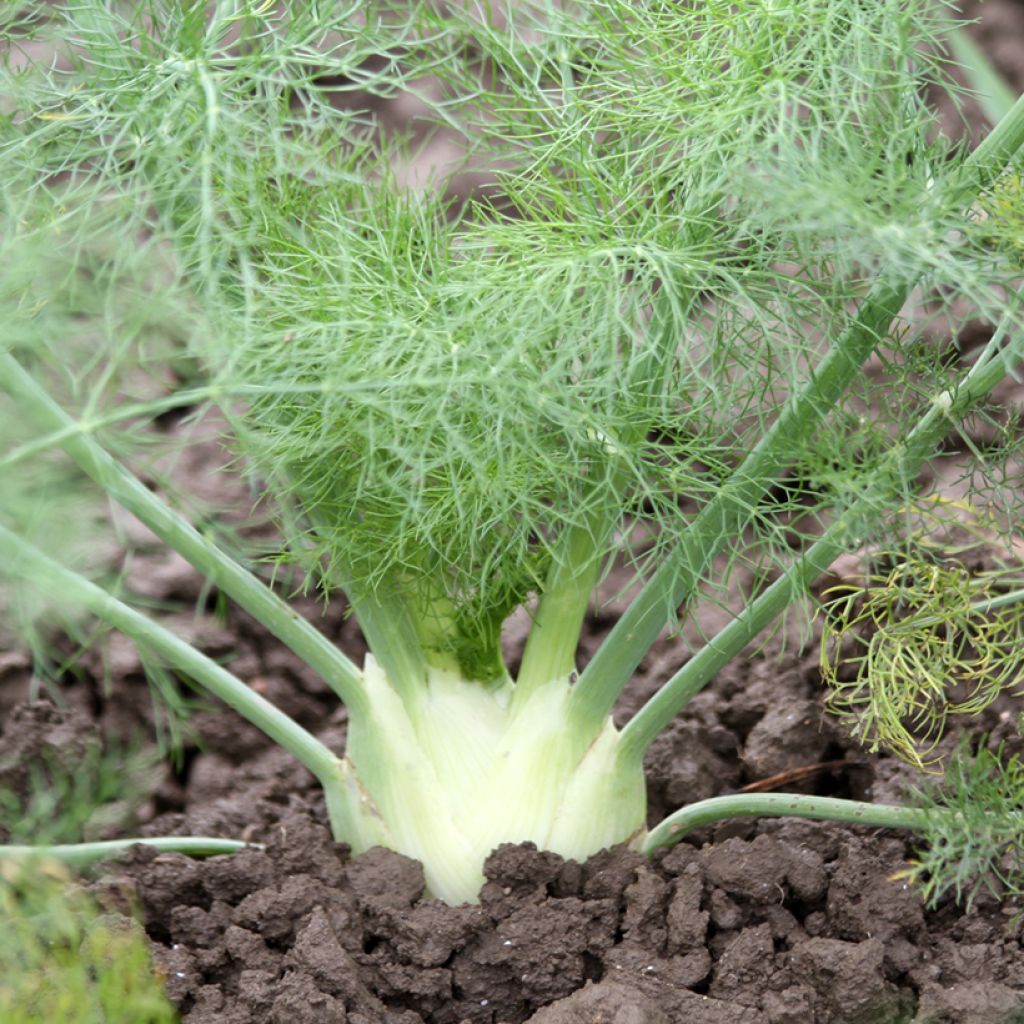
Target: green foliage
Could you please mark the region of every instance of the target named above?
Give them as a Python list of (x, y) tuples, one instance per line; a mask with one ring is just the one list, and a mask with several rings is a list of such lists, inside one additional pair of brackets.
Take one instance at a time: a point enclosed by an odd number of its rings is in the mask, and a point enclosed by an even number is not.
[[(55, 397), (80, 415), (79, 432), (96, 435), (122, 453), (145, 451), (148, 442), (137, 426), (163, 409), (170, 373), (192, 320), (156, 244), (124, 245), (123, 215), (116, 202), (62, 204), (42, 189), (17, 190), (7, 181), (0, 186), (0, 257), (5, 269), (0, 284), (1, 351), (13, 351), (44, 380)], [(127, 546), (124, 537), (112, 531), (109, 501), (56, 446), (62, 438), (39, 434), (8, 395), (0, 393), (0, 522), (90, 577), (113, 583), (118, 545)], [(47, 654), (57, 623), (84, 645), (92, 634), (78, 607), (30, 588), (0, 589), (0, 635), (7, 643), (16, 637), (33, 649), (41, 668), (53, 661)]]
[[(515, 12), (433, 14), (429, 7), (304, 5), (300, 14), (221, 3), (208, 18), (181, 4), (139, 3), (128, 16), (88, 1), (67, 5), (59, 37), (71, 70), (30, 67), (9, 79), (19, 111), (3, 142), (11, 196), (45, 187), (54, 204), (83, 213), (69, 230), (81, 248), (101, 230), (170, 237), (208, 320), (190, 346), (272, 494), (289, 543), (286, 551), (329, 586), (400, 597), (420, 619), (436, 616), (439, 601), (456, 609), (446, 646), (463, 652), (492, 645), (497, 622), (540, 587), (567, 531), (591, 531), (598, 558), (621, 546), (624, 519), (647, 524), (629, 555), (641, 573), (664, 558), (688, 526), (679, 503), (708, 501), (830, 336), (841, 332), (869, 274), (911, 265), (930, 274), (929, 298), (950, 283), (990, 311), (999, 273), (952, 227), (961, 223), (962, 193), (947, 142), (929, 140), (932, 116), (920, 96), (939, 71), (922, 48), (940, 28), (925, 3), (637, 5), (614, 3), (517, 6)], [(430, 72), (445, 80), (435, 113), (461, 134), (499, 199), (474, 198), (457, 207), (437, 193), (402, 189), (385, 168), (405, 155), (347, 95), (360, 89), (386, 95)], [(768, 564), (788, 555), (778, 516), (833, 500), (831, 485), (749, 514)], [(791, 453), (819, 483), (834, 476), (830, 453), (850, 439), (846, 414), (839, 407), (812, 448)], [(890, 432), (902, 430), (918, 406), (891, 408)], [(118, 226), (102, 229), (94, 220), (101, 193)]]
[(1018, 173), (1002, 178), (993, 189), (979, 200), (977, 212), (978, 231), (1020, 269), (1024, 264), (1024, 183)]
[(26, 864), (3, 864), (0, 879), (0, 910), (4, 923), (0, 940), (0, 1018), (7, 1024), (98, 1024), (172, 1024), (177, 1018), (152, 970), (143, 930), (123, 916), (104, 914), (85, 893), (73, 888), (64, 870), (52, 862), (41, 860)]
[(1003, 746), (991, 752), (982, 743), (974, 753), (970, 742), (964, 741), (950, 762), (943, 778), (916, 792), (915, 801), (929, 814), (928, 845), (918, 851), (918, 857), (904, 875), (919, 886), (923, 898), (933, 906), (949, 892), (968, 910), (983, 891), (1001, 899), (1024, 896), (1024, 765), (1017, 754), (1008, 757)]
[[(888, 571), (869, 574), (866, 584), (836, 587), (825, 606), (821, 667), (830, 690), (829, 707), (846, 719), (855, 735), (872, 750), (885, 749), (920, 767), (925, 767), (951, 716), (976, 715), (1003, 693), (1019, 691), (1024, 660), (1020, 639), (1024, 616), (1024, 598), (1019, 570), (1005, 569), (974, 573), (958, 559), (919, 549), (917, 556), (893, 555)], [(876, 561), (885, 565), (884, 552)]]

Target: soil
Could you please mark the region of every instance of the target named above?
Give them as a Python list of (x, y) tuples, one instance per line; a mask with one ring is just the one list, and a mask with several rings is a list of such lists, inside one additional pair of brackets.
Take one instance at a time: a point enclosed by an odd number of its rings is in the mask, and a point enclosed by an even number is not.
[[(890, 1024), (1007, 1024), (1024, 1021), (1024, 934), (1013, 919), (1022, 909), (982, 894), (968, 913), (949, 899), (930, 910), (898, 874), (913, 854), (913, 838), (898, 832), (783, 820), (730, 823), (698, 833), (650, 861), (624, 848), (602, 852), (581, 866), (527, 846), (503, 846), (488, 859), (480, 905), (448, 907), (426, 897), (419, 864), (380, 849), (355, 858), (330, 838), (322, 799), (309, 773), (237, 717), (203, 705), (191, 717), (184, 757), (116, 825), (101, 823), (96, 832), (226, 835), (265, 845), (201, 862), (136, 846), (129, 857), (104, 865), (87, 884), (111, 913), (140, 913), (170, 996), (187, 1024), (485, 1024)], [(824, 716), (814, 640), (782, 651), (775, 643), (726, 668), (655, 743), (647, 760), (651, 822), (678, 807), (788, 770), (830, 764), (791, 788), (828, 795), (898, 802), (912, 776), (894, 760), (867, 756)], [(0, 651), (0, 789), (25, 790), (31, 765), (48, 756), (74, 766), (91, 737), (122, 741), (153, 732), (154, 721), (141, 663), (132, 646), (112, 637), (47, 699), (28, 701), (38, 688), (27, 655)], [(125, 585), (157, 605), (184, 608), (205, 600), (207, 613), (169, 615), (164, 619), (340, 752), (347, 718), (324, 684), (237, 610), (219, 611), (191, 569), (128, 521), (124, 526), (137, 549)], [(989, 0), (980, 37), (1016, 87), (1024, 89), (1024, 3)], [(622, 719), (686, 658), (686, 644), (665, 637), (645, 660), (618, 713)], [(231, 502), (215, 448), (197, 442), (173, 472), (205, 486), (220, 506)], [(357, 630), (339, 608), (309, 599), (296, 603), (357, 661), (364, 651)], [(1001, 704), (971, 726), (1022, 752), (1011, 705)], [(585, 648), (594, 646), (613, 621), (615, 603), (590, 619)], [(514, 625), (507, 639), (513, 653), (519, 640)]]

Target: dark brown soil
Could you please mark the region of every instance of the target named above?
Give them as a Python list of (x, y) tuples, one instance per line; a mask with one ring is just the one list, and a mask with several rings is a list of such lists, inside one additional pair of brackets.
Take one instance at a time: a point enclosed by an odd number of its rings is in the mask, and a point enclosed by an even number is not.
[[(787, 822), (699, 849), (684, 844), (653, 863), (622, 849), (598, 855), (582, 866), (525, 847), (503, 846), (488, 861), (481, 906), (452, 908), (424, 899), (421, 867), (395, 853), (374, 850), (350, 862), (306, 809), (294, 808), (263, 832), (268, 848), (200, 864), (140, 849), (124, 872), (133, 878), (170, 992), (190, 1023), (390, 1021), (398, 1024), (512, 1021), (660, 1021), (693, 1024), (764, 1022), (992, 1021), (1024, 1020), (1024, 952), (997, 912), (927, 920), (913, 892), (887, 878), (906, 852), (901, 840)], [(124, 881), (100, 883), (123, 899)]]
[[(949, 901), (930, 911), (897, 874), (912, 854), (912, 837), (893, 832), (785, 821), (730, 823), (697, 835), (651, 862), (625, 849), (604, 852), (581, 866), (526, 847), (503, 847), (491, 856), (480, 906), (451, 908), (425, 898), (419, 865), (385, 850), (352, 859), (329, 836), (322, 800), (307, 772), (234, 715), (213, 708), (194, 713), (183, 766), (170, 771), (117, 828), (121, 831), (241, 836), (266, 847), (201, 862), (138, 847), (129, 859), (104, 866), (91, 886), (112, 912), (140, 911), (171, 997), (188, 1024), (457, 1024), (462, 1021), (555, 1024), (1006, 1024), (1024, 1021), (1024, 936), (1011, 920), (1020, 910), (983, 895), (968, 914)], [(826, 762), (840, 764), (793, 787), (804, 791), (885, 801), (900, 801), (911, 773), (893, 760), (866, 758), (823, 714), (814, 643), (804, 653), (763, 651), (727, 668), (654, 745), (648, 760), (651, 821), (680, 806), (791, 769)], [(114, 638), (55, 694), (61, 706), (26, 700), (36, 690), (27, 656), (0, 651), (0, 788), (24, 792), (30, 765), (51, 754), (73, 766), (90, 734), (123, 740), (150, 733), (154, 724), (140, 661), (130, 645)], [(224, 621), (184, 611), (169, 622), (338, 750), (344, 745), (345, 715), (322, 683), (237, 611)], [(148, 546), (145, 531), (126, 525), (139, 546), (126, 585), (148, 600), (187, 608), (203, 594), (201, 581), (177, 557)], [(1005, 75), (1024, 89), (1024, 3), (992, 0), (969, 8), (986, 19), (980, 35)], [(680, 642), (663, 640), (643, 664), (621, 715), (666, 679), (686, 656)], [(298, 605), (353, 657), (361, 658), (361, 642), (352, 622), (308, 599)], [(225, 501), (209, 447), (195, 445), (177, 470)], [(1023, 745), (1005, 707), (976, 724), (1018, 753)], [(591, 623), (593, 645), (609, 626), (608, 611)]]

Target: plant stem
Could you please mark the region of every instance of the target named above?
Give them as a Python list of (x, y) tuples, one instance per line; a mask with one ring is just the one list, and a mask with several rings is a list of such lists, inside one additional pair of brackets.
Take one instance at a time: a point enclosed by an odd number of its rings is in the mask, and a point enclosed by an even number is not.
[[(553, 679), (567, 677), (576, 672), (576, 656), (581, 631), (589, 602), (602, 568), (601, 552), (607, 550), (608, 539), (620, 520), (621, 507), (613, 509), (590, 509), (580, 522), (569, 527), (559, 539), (559, 549), (539, 598), (513, 694), (514, 705), (521, 706), (533, 692)], [(660, 294), (655, 296), (650, 331), (653, 339), (660, 341), (647, 349), (636, 372), (636, 379), (650, 387), (652, 404), (657, 377), (665, 372), (668, 332), (663, 325), (665, 318), (664, 308), (670, 302)], [(627, 476), (618, 454), (611, 450), (603, 469), (614, 482), (618, 493), (624, 494)], [(628, 443), (634, 443), (642, 438), (628, 436)]]
[[(571, 713), (591, 735), (596, 735), (617, 697), (656, 638), (672, 610), (693, 595), (720, 548), (740, 534), (755, 507), (784, 466), (795, 445), (813, 431), (851, 383), (903, 305), (919, 274), (882, 275), (868, 294), (853, 323), (841, 335), (802, 390), (794, 396), (757, 445), (749, 453), (712, 501), (700, 511), (680, 545), (650, 578), (589, 662), (573, 692)], [(1024, 145), (1024, 100), (1022, 96), (965, 163), (965, 201), (994, 182), (1012, 156)]]
[(591, 524), (570, 527), (555, 563), (551, 567), (544, 589), (540, 597), (526, 644), (513, 698), (514, 705), (520, 705), (538, 688), (555, 678), (568, 677), (576, 668), (575, 658), (582, 626), (590, 596), (600, 571), (600, 560)]
[(391, 684), (400, 694), (404, 703), (411, 708), (421, 696), (426, 678), (427, 662), (416, 626), (400, 595), (385, 593), (383, 589), (378, 594), (360, 595), (352, 586), (346, 586), (345, 591), (368, 647), (383, 668)]
[(361, 676), (357, 666), (282, 600), (272, 590), (199, 533), (93, 439), (88, 424), (76, 423), (10, 354), (0, 354), (0, 384), (41, 429), (54, 432), (62, 449), (105, 491), (279, 639), (318, 674), (345, 703), (353, 716), (366, 712)]
[(876, 285), (864, 303), (854, 324), (845, 332), (798, 395), (792, 401), (715, 496), (697, 516), (678, 548), (662, 563), (624, 613), (584, 670), (573, 694), (578, 713), (589, 717), (591, 731), (610, 714), (614, 701), (667, 621), (670, 611), (693, 594), (720, 548), (741, 533), (759, 500), (786, 463), (796, 441), (808, 435), (832, 407), (874, 349), (909, 292), (910, 283), (885, 281)]
[(980, 107), (988, 120), (994, 124), (1011, 109), (1017, 97), (999, 73), (963, 27), (956, 27), (948, 34), (949, 46), (956, 60), (966, 72)]
[(624, 756), (642, 754), (679, 711), (712, 680), (714, 676), (781, 614), (823, 572), (847, 549), (846, 536), (848, 525), (847, 520), (840, 520), (778, 579), (744, 608), (743, 612), (715, 635), (666, 682), (629, 721), (622, 731), (621, 740)]
[(40, 856), (52, 858), (74, 866), (83, 866), (125, 852), (135, 845), (148, 846), (162, 852), (177, 852), (196, 857), (203, 857), (234, 853), (245, 848), (263, 849), (261, 845), (234, 840), (211, 837), (141, 837), (70, 844), (30, 846), (0, 845), (0, 860)]
[(666, 818), (647, 834), (642, 845), (643, 852), (648, 855), (660, 848), (673, 845), (694, 829), (723, 820), (746, 817), (797, 817), (806, 819), (836, 821), (854, 824), (891, 828), (921, 829), (926, 827), (930, 819), (929, 813), (918, 808), (870, 803), (850, 800), (787, 793), (783, 794), (735, 794), (706, 799), (685, 807)]
[[(675, 715), (720, 670), (795, 600), (843, 552), (885, 501), (865, 497), (844, 511), (819, 539), (776, 580), (700, 650), (634, 715), (621, 734), (623, 754), (640, 755)], [(1018, 336), (1007, 346), (1002, 345), (1021, 297), (1016, 297), (997, 331), (954, 392), (937, 395), (926, 413), (902, 443), (897, 444), (873, 474), (883, 496), (887, 482), (894, 477), (899, 481), (912, 480), (923, 462), (947, 433), (951, 417), (959, 416), (1003, 380), (1011, 366), (1024, 356), (1024, 338)], [(864, 488), (869, 495), (873, 487)]]
[(341, 777), (341, 760), (310, 733), (232, 674), (168, 630), (73, 571), (66, 568), (4, 526), (0, 525), (0, 554), (6, 569), (62, 599), (80, 605), (142, 646), (158, 654), (170, 665), (225, 702), (281, 746), (290, 752), (315, 775), (324, 787), (337, 786)]
[(972, 154), (964, 161), (965, 181), (965, 203), (974, 198), (976, 193), (993, 185), (1008, 163), (1024, 144), (1024, 95), (1021, 95)]
[[(979, 599), (967, 605), (966, 612), (982, 614), (1024, 601), (1024, 589), (1018, 589), (1001, 594), (996, 597)], [(911, 617), (907, 623), (909, 628), (913, 630), (939, 625), (947, 620), (937, 614), (920, 617)]]

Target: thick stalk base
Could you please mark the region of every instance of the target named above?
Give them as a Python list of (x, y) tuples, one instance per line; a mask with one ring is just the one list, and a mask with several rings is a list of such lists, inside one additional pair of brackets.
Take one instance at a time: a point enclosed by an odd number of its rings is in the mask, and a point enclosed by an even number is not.
[(521, 706), (512, 704), (513, 686), (488, 687), (437, 669), (431, 670), (427, 685), (414, 707), (404, 705), (376, 662), (369, 657), (363, 674), (372, 714), (352, 727), (341, 782), (327, 794), (334, 834), (358, 852), (379, 844), (422, 861), (430, 893), (450, 903), (475, 902), (483, 883), (483, 860), (501, 843), (528, 842), (577, 860), (642, 834), (645, 815), (645, 789), (641, 763), (622, 756), (619, 735), (609, 721), (589, 747), (573, 729), (568, 712), (569, 680), (556, 679), (536, 688)]

